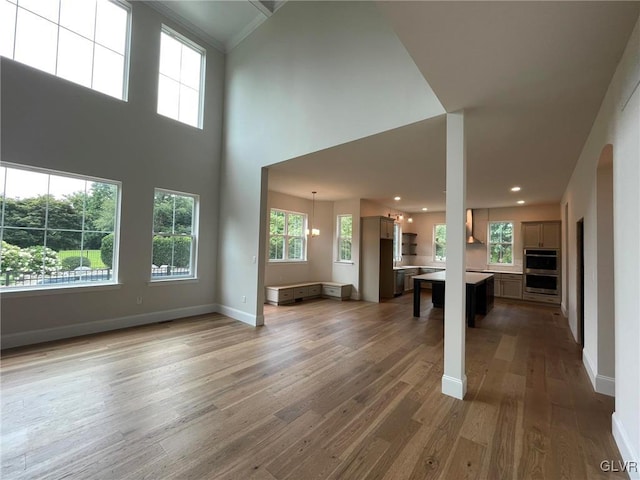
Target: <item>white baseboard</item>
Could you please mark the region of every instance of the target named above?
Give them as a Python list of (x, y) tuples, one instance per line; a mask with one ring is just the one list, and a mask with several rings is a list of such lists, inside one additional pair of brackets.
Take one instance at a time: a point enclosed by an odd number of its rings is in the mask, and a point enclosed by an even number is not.
[(246, 323), (253, 326), (259, 326), (264, 324), (264, 316), (262, 315), (259, 316), (250, 314), (234, 308), (223, 305), (218, 305), (217, 312), (218, 312), (236, 320)]
[(593, 388), (596, 390), (596, 370), (593, 365), (593, 363), (586, 352), (583, 348), (582, 355), (583, 364), (587, 373)]
[(568, 318), (568, 311), (564, 303), (561, 303), (561, 307), (560, 305), (562, 315), (566, 318)]
[(615, 379), (607, 376), (596, 374), (596, 370), (593, 365), (593, 363), (587, 354), (585, 350), (583, 350), (583, 364), (587, 373), (593, 388), (598, 393), (610, 396), (615, 396)]
[(467, 390), (467, 378), (465, 374), (462, 380), (460, 379), (445, 375), (443, 375), (442, 380), (442, 393), (453, 397), (462, 400)]
[(628, 468), (627, 473), (632, 480), (640, 480), (640, 455), (633, 448), (623, 424), (620, 422), (618, 414), (615, 411), (612, 415), (612, 433), (621, 455), (623, 462), (627, 462), (628, 467), (632, 467), (635, 466), (635, 468)]
[(147, 313), (116, 318), (50, 328), (5, 335), (1, 337), (2, 348), (9, 348), (74, 337), (130, 327), (144, 325), (186, 317), (217, 312), (217, 304), (208, 304)]
[(602, 375), (597, 375), (596, 378), (596, 389), (595, 387), (596, 392), (613, 397), (615, 396), (615, 378), (610, 377)]

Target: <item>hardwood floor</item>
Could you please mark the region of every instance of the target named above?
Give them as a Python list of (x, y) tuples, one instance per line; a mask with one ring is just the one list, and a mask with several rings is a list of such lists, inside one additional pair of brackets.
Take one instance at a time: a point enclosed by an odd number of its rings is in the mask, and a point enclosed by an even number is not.
[(492, 312), (467, 331), (468, 393), (463, 402), (440, 394), (442, 370), (442, 310), (431, 309), (427, 291), (420, 319), (412, 318), (411, 294), (380, 304), (315, 300), (288, 307), (265, 306), (266, 326), (256, 329), (216, 314), (6, 351), (2, 355), (2, 479), (150, 479), (173, 478), (275, 479), (554, 479), (625, 478), (623, 474), (600, 472), (600, 461), (621, 459), (610, 432), (614, 399), (594, 393), (582, 365), (580, 351), (557, 309), (497, 302)]

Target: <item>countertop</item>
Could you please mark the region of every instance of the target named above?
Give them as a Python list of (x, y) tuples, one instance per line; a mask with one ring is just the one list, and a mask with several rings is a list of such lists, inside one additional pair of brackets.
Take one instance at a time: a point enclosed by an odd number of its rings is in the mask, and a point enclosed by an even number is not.
[[(513, 274), (522, 275), (522, 271), (507, 270), (487, 269), (480, 269), (468, 268), (467, 272), (477, 273), (504, 274)], [(420, 268), (428, 268), (440, 270), (441, 271), (446, 269), (442, 266), (420, 265), (422, 266), (397, 266), (392, 268), (395, 270), (413, 269)]]
[[(478, 284), (484, 281), (493, 276), (493, 274), (487, 273), (471, 272), (467, 272), (465, 278), (465, 282), (468, 284)], [(437, 281), (445, 281), (446, 271), (439, 271), (441, 272), (430, 273), (418, 275), (413, 277), (414, 280)]]

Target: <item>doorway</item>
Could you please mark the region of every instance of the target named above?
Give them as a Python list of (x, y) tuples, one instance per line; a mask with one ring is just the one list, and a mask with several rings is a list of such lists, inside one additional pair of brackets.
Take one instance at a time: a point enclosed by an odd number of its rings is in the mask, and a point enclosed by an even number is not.
[(576, 307), (577, 319), (578, 337), (580, 345), (584, 348), (584, 219), (582, 218), (577, 222), (576, 229), (576, 254), (577, 265), (576, 286), (577, 290), (576, 295)]

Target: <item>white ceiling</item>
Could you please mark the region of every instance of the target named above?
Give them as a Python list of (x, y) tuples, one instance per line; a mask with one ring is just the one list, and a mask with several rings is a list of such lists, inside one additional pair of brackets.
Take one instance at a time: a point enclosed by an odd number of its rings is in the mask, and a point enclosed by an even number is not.
[(224, 52), (231, 50), (271, 15), (270, 9), (257, 0), (253, 1), (245, 0), (217, 1), (205, 0), (149, 0), (145, 2), (152, 7), (196, 34), (213, 46)]
[[(468, 177), (467, 200), (471, 208), (511, 206), (522, 197), (529, 205), (559, 202), (640, 10), (640, 2), (563, 2), (378, 2), (399, 38), (447, 111), (465, 110), (467, 139)], [(371, 199), (406, 212), (414, 212), (425, 206), (434, 211), (444, 210), (445, 158), (445, 117), (438, 117), (275, 165), (269, 169), (269, 185), (272, 190), (308, 198), (315, 189), (318, 201), (358, 197)], [(268, 16), (250, 2), (164, 1), (160, 4), (190, 24), (229, 50)], [(508, 190), (513, 184), (523, 187), (519, 195)], [(391, 200), (396, 194), (403, 198), (399, 203)]]

